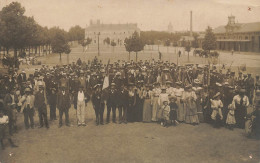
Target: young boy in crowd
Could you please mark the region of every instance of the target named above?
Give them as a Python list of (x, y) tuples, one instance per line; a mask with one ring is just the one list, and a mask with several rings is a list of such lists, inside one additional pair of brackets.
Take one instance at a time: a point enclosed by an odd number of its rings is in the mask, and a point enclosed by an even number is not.
[(221, 100), (220, 99), (220, 92), (218, 92), (214, 97), (213, 95), (213, 99), (210, 99), (211, 103), (211, 107), (213, 111), (212, 112), (211, 117), (213, 121), (214, 119), (214, 127), (216, 128), (220, 127), (221, 120), (223, 119), (222, 111), (221, 108), (223, 108), (223, 104)]
[(172, 123), (175, 127), (178, 123), (177, 120), (177, 114), (178, 106), (176, 102), (177, 98), (176, 97), (172, 97), (171, 96), (169, 105), (170, 107), (170, 117), (171, 125)]
[(168, 101), (166, 100), (162, 102), (164, 103), (163, 104), (160, 110), (161, 111), (160, 115), (161, 115), (160, 121), (162, 126), (165, 127), (169, 126), (168, 125), (168, 123), (170, 119), (170, 112), (171, 110), (169, 104), (168, 106)]
[(3, 114), (3, 110), (1, 108), (0, 111), (0, 139), (2, 150), (6, 149), (5, 148), (3, 141), (4, 139), (8, 139), (10, 144), (11, 144), (11, 147), (18, 147), (18, 146), (14, 144), (11, 138), (8, 130), (9, 128), (8, 126), (9, 120), (8, 116)]

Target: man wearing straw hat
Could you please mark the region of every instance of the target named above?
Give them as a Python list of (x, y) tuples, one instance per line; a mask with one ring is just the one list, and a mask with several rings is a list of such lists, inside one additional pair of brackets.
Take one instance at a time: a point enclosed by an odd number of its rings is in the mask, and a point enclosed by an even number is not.
[[(30, 88), (26, 88), (25, 91), (25, 95), (22, 96), (22, 97), (19, 101), (18, 105), (22, 105), (21, 110), (24, 114), (24, 118), (25, 128), (28, 129), (30, 128), (28, 127), (34, 128), (34, 116), (33, 118), (34, 114), (34, 95), (31, 94), (31, 90)], [(30, 126), (29, 123), (29, 119), (30, 121)]]

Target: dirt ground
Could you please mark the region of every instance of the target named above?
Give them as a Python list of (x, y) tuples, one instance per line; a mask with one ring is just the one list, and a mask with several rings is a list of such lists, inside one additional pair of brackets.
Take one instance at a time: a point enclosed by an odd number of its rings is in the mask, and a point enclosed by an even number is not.
[[(50, 129), (40, 128), (25, 130), (23, 122), (23, 115), (19, 113), (19, 132), (12, 137), (19, 148), (11, 148), (7, 141), (5, 141), (6, 146), (6, 150), (0, 152), (0, 163), (48, 163), (52, 162), (57, 163), (94, 162), (113, 162), (120, 163), (124, 162), (137, 163), (161, 162), (170, 163), (174, 162), (185, 163), (202, 163), (206, 162), (213, 163), (225, 163), (260, 162), (260, 141), (246, 138), (244, 130), (240, 129), (235, 129), (231, 131), (225, 128), (216, 129), (208, 124), (202, 123), (197, 126), (193, 126), (186, 124), (181, 124), (176, 127), (172, 126), (165, 128), (155, 123), (141, 123), (115, 124), (111, 123), (100, 126), (95, 126), (95, 116), (91, 103), (88, 103), (86, 111), (87, 127), (78, 127), (76, 124), (76, 112), (72, 107), (70, 110), (71, 127), (64, 126), (58, 129), (58, 120), (50, 123)], [(36, 126), (39, 125), (39, 118), (35, 115)]]

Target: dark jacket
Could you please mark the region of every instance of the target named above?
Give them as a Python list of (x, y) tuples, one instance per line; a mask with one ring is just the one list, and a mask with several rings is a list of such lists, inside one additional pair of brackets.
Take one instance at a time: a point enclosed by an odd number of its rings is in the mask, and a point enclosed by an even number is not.
[(57, 97), (57, 105), (58, 109), (69, 109), (71, 106), (70, 97), (68, 91), (65, 91), (65, 93), (63, 96), (62, 91), (59, 91)]

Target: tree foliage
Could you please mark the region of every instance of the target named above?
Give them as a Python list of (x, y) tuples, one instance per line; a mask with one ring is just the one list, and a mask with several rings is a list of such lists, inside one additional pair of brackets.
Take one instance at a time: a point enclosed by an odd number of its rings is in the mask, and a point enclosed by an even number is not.
[(52, 51), (55, 53), (59, 53), (60, 55), (60, 60), (61, 58), (61, 54), (64, 53), (69, 54), (71, 52), (70, 47), (68, 44), (68, 39), (66, 35), (66, 32), (64, 30), (57, 28), (59, 27), (55, 27), (50, 29), (51, 33), (51, 38), (52, 36), (51, 43)]
[(136, 62), (137, 60), (137, 56), (138, 52), (143, 50), (144, 49), (144, 45), (145, 45), (143, 41), (137, 32), (135, 31), (129, 39), (128, 37), (125, 41), (125, 46), (126, 50), (130, 53), (131, 52), (135, 52), (136, 54)]
[(78, 25), (75, 26), (70, 28), (68, 33), (69, 41), (75, 41), (84, 40), (85, 34), (85, 29), (82, 28)]
[(214, 50), (216, 49), (216, 47), (217, 44), (215, 34), (213, 32), (211, 27), (208, 27), (206, 30), (206, 32), (205, 37), (202, 43), (202, 46), (203, 50), (209, 50), (207, 51)]

